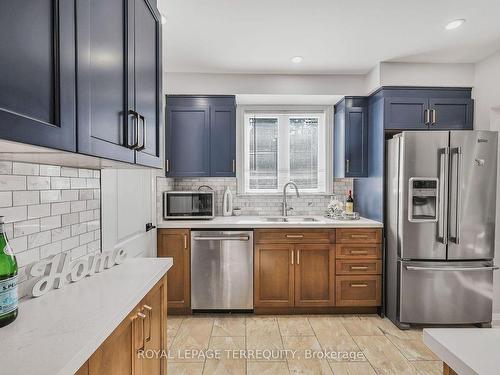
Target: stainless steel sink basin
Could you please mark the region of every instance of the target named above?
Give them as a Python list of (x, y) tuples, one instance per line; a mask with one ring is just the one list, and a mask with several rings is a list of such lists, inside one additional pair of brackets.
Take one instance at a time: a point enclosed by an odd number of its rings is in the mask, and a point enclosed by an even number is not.
[(289, 222), (293, 223), (298, 222), (315, 222), (319, 221), (315, 218), (311, 217), (266, 217), (262, 219), (267, 222)]

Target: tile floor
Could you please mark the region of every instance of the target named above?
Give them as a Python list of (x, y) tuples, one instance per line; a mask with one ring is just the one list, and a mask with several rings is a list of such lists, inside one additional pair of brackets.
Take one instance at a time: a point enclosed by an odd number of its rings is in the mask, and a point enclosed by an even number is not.
[[(168, 316), (168, 342), (171, 358), (168, 362), (168, 375), (225, 375), (256, 374), (261, 375), (302, 374), (311, 375), (318, 374), (343, 375), (404, 374), (427, 375), (442, 374), (442, 364), (423, 343), (421, 330), (400, 331), (389, 320), (373, 315), (320, 316), (197, 315), (188, 317)], [(201, 350), (203, 355), (197, 354)]]

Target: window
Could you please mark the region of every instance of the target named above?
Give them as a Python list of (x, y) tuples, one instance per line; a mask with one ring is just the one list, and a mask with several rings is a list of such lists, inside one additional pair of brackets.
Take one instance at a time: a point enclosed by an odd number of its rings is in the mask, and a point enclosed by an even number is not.
[(297, 112), (293, 111), (270, 112), (266, 111), (245, 111), (243, 118), (243, 145), (242, 149), (243, 173), (239, 176), (242, 180), (244, 186), (243, 193), (277, 193), (281, 191), (285, 183), (291, 180), (296, 183), (301, 191), (313, 193), (324, 193), (328, 192), (327, 175), (328, 133), (325, 124), (326, 115), (324, 110), (318, 111)]

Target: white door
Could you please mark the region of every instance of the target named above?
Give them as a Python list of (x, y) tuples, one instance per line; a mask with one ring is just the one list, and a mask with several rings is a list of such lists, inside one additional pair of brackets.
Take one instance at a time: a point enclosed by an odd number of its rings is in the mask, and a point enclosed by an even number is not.
[(102, 217), (102, 247), (104, 251), (120, 248), (126, 249), (129, 258), (136, 257), (156, 257), (156, 230), (146, 231), (146, 223), (156, 224), (154, 205), (155, 188), (153, 171), (148, 169), (103, 169), (101, 173)]

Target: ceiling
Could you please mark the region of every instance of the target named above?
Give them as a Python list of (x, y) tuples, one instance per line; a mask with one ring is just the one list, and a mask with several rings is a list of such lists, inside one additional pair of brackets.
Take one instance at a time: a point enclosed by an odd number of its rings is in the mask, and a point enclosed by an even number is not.
[[(411, 62), (453, 62), (470, 63), (480, 61), (500, 48), (500, 0), (353, 0), (158, 0), (160, 11), (168, 18), (164, 27), (164, 54), (167, 72), (282, 74), (322, 74), (365, 73), (380, 62), (388, 61)], [(464, 17), (468, 21), (461, 27), (452, 31), (444, 30), (448, 21)], [(297, 55), (304, 56), (303, 62), (299, 64), (291, 63), (290, 58)]]

